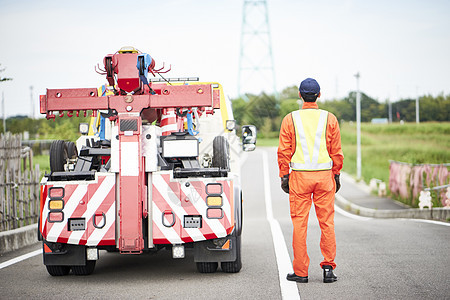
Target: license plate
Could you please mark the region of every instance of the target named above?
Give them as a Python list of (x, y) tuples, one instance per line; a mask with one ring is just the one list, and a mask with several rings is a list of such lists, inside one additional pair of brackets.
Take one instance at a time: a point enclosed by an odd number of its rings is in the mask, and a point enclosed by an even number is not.
[(85, 230), (85, 218), (69, 218), (68, 223), (68, 230), (71, 231), (80, 231)]
[(202, 226), (202, 216), (184, 216), (184, 228), (201, 228)]

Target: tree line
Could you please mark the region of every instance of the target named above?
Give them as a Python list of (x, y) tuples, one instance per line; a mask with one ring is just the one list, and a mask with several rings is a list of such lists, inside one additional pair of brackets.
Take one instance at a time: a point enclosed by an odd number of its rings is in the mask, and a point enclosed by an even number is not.
[[(247, 94), (247, 99), (240, 98), (232, 99), (233, 112), (237, 123), (241, 125), (252, 124), (256, 126), (261, 137), (272, 138), (278, 137), (279, 127), (284, 116), (300, 107), (301, 103), (298, 96), (298, 86), (286, 87), (280, 94), (278, 98), (273, 95), (262, 93), (258, 95)], [(30, 139), (45, 139), (49, 140), (56, 139), (75, 140), (79, 137), (78, 128), (80, 122), (89, 122), (89, 117), (56, 118), (56, 120), (32, 119), (26, 116), (17, 116), (6, 119), (6, 130), (15, 133), (29, 132)], [(420, 108), (419, 113), (421, 122), (450, 122), (450, 95), (440, 95), (436, 97), (426, 95), (419, 98)], [(346, 98), (324, 101), (320, 98), (318, 102), (319, 107), (335, 114), (339, 121), (356, 121), (356, 92), (350, 92)], [(387, 101), (381, 103), (361, 92), (361, 122), (369, 122), (375, 118), (389, 118), (389, 105)], [(408, 122), (415, 122), (416, 116), (415, 99), (403, 99), (391, 104), (392, 121), (397, 123), (401, 120)], [(2, 122), (0, 122), (0, 132), (4, 131)]]
[[(278, 98), (273, 95), (262, 93), (258, 95), (247, 94), (245, 99), (241, 97), (232, 100), (234, 117), (239, 125), (252, 124), (256, 126), (261, 137), (272, 138), (277, 137), (281, 122), (284, 116), (293, 111), (298, 109), (301, 105), (298, 95), (298, 86), (292, 86), (286, 88), (280, 93)], [(389, 120), (389, 105), (391, 106), (391, 116), (392, 122), (416, 122), (416, 99), (405, 99), (389, 104), (388, 101), (381, 103), (362, 92), (361, 95), (361, 122), (370, 122), (376, 118), (385, 118)], [(450, 95), (445, 96), (442, 94), (435, 97), (428, 95), (421, 96), (419, 99), (419, 110), (420, 122), (450, 122)], [(356, 121), (356, 92), (352, 91), (344, 98), (324, 101), (320, 97), (318, 101), (319, 108), (327, 110), (335, 114), (339, 121)]]
[[(58, 140), (58, 139), (74, 141), (80, 136), (79, 131), (79, 123), (89, 123), (90, 119), (89, 117), (82, 117), (62, 118), (56, 117), (55, 120), (48, 120), (44, 118), (34, 119), (24, 116), (20, 116), (11, 117), (6, 119), (6, 130), (14, 134), (18, 133), (29, 132), (29, 138), (33, 140)], [(0, 122), (0, 132), (4, 132), (3, 122)]]

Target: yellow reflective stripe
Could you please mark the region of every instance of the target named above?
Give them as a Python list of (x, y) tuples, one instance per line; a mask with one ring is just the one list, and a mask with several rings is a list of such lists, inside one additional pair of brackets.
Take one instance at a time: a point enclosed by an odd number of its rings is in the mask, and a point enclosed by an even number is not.
[[(297, 109), (297, 111), (292, 112), (292, 117), (293, 117), (297, 140), (297, 145), (296, 150), (293, 156), (294, 161), (305, 162), (310, 162), (308, 144), (306, 138), (301, 117), (300, 118), (300, 113)], [(299, 143), (302, 150), (300, 153), (298, 149)]]
[(224, 92), (221, 84), (216, 83), (220, 92), (220, 109), (222, 118), (223, 128), (225, 131), (226, 127), (226, 121), (229, 120), (234, 120), (233, 113), (231, 108), (231, 104), (230, 100), (227, 100), (224, 94)]
[[(319, 156), (321, 143), (322, 141), (322, 136), (324, 132), (325, 126), (327, 119), (327, 112), (323, 111), (320, 111), (320, 114), (316, 133), (314, 141), (314, 147), (312, 160), (311, 162), (315, 163), (319, 161)], [(324, 142), (326, 140), (324, 139), (323, 139)]]
[(307, 170), (311, 171), (318, 170), (330, 170), (332, 167), (332, 161), (324, 163), (310, 163), (306, 164), (296, 163), (291, 162), (290, 165), (290, 167), (294, 170), (300, 171), (303, 170)]

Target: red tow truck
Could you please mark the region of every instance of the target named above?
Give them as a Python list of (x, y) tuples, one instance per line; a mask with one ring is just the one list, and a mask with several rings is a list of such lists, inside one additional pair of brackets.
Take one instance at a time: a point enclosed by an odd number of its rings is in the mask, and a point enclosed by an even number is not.
[(80, 131), (84, 134), (75, 143), (61, 140), (53, 141), (50, 150), (50, 174), (46, 174), (41, 181), (39, 234), (43, 244), (43, 260), (49, 274), (53, 276), (67, 275), (71, 270), (74, 275), (87, 275), (93, 272), (101, 250), (136, 255), (165, 249), (172, 250), (173, 258), (185, 258), (185, 250), (192, 251), (199, 273), (212, 273), (218, 269), (219, 263), (223, 272), (239, 272), (241, 268), (242, 196), (240, 180), (240, 158), (242, 151), (254, 150), (256, 142), (256, 128), (251, 125), (243, 126), (246, 136), (242, 142), (238, 139), (230, 103), (225, 99), (221, 84), (211, 82), (198, 82), (193, 78), (155, 78), (158, 73), (168, 72), (163, 68), (155, 70), (155, 62), (152, 57), (131, 47), (126, 47), (105, 57), (100, 72), (106, 76), (108, 84), (100, 88), (48, 89), (45, 95), (40, 95), (40, 112), (50, 119), (92, 114), (92, 124), (80, 124)]

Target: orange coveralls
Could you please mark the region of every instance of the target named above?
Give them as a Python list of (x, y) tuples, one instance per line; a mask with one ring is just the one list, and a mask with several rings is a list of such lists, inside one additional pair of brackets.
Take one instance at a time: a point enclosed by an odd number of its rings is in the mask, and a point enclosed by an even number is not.
[[(328, 153), (333, 163), (332, 170), (314, 171), (291, 171), (289, 178), (289, 190), (290, 211), (294, 229), (293, 234), (293, 249), (294, 255), (293, 268), (296, 275), (301, 276), (308, 276), (309, 258), (307, 252), (306, 240), (308, 219), (313, 197), (316, 213), (322, 233), (321, 235), (320, 246), (324, 259), (319, 266), (330, 265), (335, 269), (336, 265), (334, 261), (336, 254), (336, 246), (334, 224), (334, 199), (336, 186), (334, 178), (334, 174), (340, 174), (343, 164), (344, 157), (341, 147), (341, 142), (339, 125), (337, 119), (332, 113), (328, 113), (326, 132), (326, 145)], [(282, 177), (290, 173), (290, 168), (289, 164), (296, 148), (296, 138), (293, 120), (291, 114), (287, 114), (283, 119), (280, 131), (278, 153), (279, 176)], [(317, 103), (313, 102), (304, 102), (302, 109), (318, 109)]]

